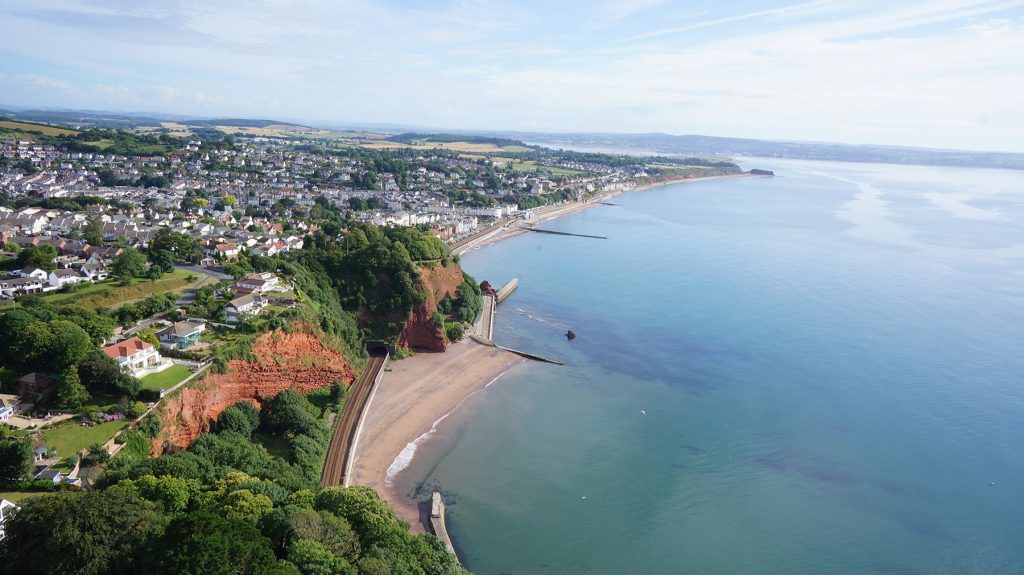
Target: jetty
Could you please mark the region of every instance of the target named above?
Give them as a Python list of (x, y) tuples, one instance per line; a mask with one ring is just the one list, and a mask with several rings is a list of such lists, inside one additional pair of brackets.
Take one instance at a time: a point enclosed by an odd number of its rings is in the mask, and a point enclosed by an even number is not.
[(375, 393), (389, 355), (387, 350), (372, 353), (369, 361), (363, 371), (349, 388), (349, 394), (341, 415), (340, 421), (335, 428), (329, 447), (321, 479), (321, 486), (349, 486), (351, 471), (366, 413)]
[(519, 286), (519, 281), (517, 277), (515, 277), (510, 280), (500, 289), (496, 292), (496, 304), (500, 304), (512, 294)]
[(488, 341), (493, 340), (493, 331), (494, 317), (496, 302), (496, 297), (489, 295), (483, 295), (483, 303), (481, 311), (480, 328), (481, 336)]
[(530, 226), (520, 226), (519, 229), (540, 233), (544, 233), (558, 235), (571, 236), (596, 239), (609, 239), (605, 236), (591, 235), (557, 231), (538, 228)]
[(440, 491), (435, 490), (432, 494), (431, 501), (431, 507), (429, 519), (429, 525), (431, 530), (444, 544), (447, 550), (458, 559), (445, 525), (445, 508)]

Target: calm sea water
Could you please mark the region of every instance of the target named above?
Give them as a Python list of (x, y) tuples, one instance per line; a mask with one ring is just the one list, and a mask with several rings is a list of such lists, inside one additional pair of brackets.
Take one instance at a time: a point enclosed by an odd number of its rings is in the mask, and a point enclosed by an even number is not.
[[(471, 253), (462, 262), (473, 276), (499, 284), (518, 275), (522, 287), (497, 311), (497, 341), (565, 360), (565, 367), (529, 363), (514, 368), (447, 419), (398, 481), (403, 489), (442, 487), (448, 501), (448, 523), (462, 560), (478, 574), (965, 574), (1024, 574), (1024, 172), (773, 161), (748, 166), (776, 169), (777, 178), (715, 181), (663, 187), (614, 199), (619, 206), (603, 206), (545, 224), (550, 229), (609, 236), (604, 240), (529, 234)], [(579, 336), (570, 343), (562, 334), (571, 326)]]

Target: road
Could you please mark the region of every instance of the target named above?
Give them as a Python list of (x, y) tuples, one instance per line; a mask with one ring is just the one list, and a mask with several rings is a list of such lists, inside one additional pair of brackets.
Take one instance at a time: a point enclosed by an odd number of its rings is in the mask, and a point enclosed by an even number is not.
[(198, 266), (175, 264), (175, 268), (180, 270), (192, 272), (205, 278), (196, 283), (193, 287), (183, 292), (176, 303), (179, 308), (186, 308), (195, 302), (195, 290), (206, 284), (210, 278), (220, 281), (234, 279), (229, 275)]
[(366, 367), (350, 388), (340, 421), (336, 427), (329, 446), (321, 481), (322, 487), (346, 485), (348, 473), (355, 453), (362, 417), (371, 397), (379, 375), (389, 356), (384, 355), (371, 357)]

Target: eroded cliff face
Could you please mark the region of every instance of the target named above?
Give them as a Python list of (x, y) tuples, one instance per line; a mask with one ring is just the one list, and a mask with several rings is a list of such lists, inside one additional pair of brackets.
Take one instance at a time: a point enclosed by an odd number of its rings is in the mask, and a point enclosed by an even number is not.
[(164, 402), (160, 410), (163, 440), (156, 442), (153, 448), (153, 455), (186, 447), (200, 434), (208, 430), (210, 421), (216, 419), (225, 408), (241, 400), (248, 400), (258, 407), (263, 400), (291, 387), (306, 392), (329, 385), (337, 379), (349, 384), (355, 379), (354, 370), (343, 355), (325, 346), (308, 326), (297, 324), (292, 334), (279, 330), (262, 334), (252, 346), (256, 361), (232, 360), (226, 373), (220, 374), (209, 373), (199, 384), (182, 389), (177, 396)]
[(426, 292), (426, 299), (423, 304), (415, 306), (406, 321), (406, 325), (398, 340), (398, 346), (436, 352), (444, 352), (448, 344), (442, 329), (433, 324), (432, 319), (440, 301), (447, 295), (454, 297), (457, 290), (463, 281), (463, 273), (460, 265), (454, 264), (444, 267), (438, 263), (430, 267), (421, 267), (420, 272), (420, 285)]

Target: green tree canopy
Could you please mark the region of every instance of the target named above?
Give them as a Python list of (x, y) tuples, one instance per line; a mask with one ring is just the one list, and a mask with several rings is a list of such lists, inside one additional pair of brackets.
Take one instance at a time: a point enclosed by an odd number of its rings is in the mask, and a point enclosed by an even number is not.
[(144, 276), (148, 268), (146, 257), (137, 250), (130, 248), (126, 248), (122, 253), (117, 255), (113, 260), (111, 266), (111, 271), (114, 276), (124, 281), (132, 278)]

